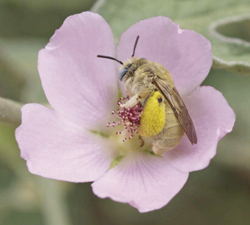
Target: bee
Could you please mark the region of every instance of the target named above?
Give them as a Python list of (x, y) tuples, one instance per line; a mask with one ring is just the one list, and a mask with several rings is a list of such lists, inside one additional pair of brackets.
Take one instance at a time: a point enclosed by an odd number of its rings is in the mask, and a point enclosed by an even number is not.
[(124, 63), (117, 59), (109, 56), (99, 55), (97, 57), (110, 59), (116, 61), (122, 65), (119, 71), (119, 79), (124, 82), (125, 90), (129, 97), (129, 99), (122, 107), (128, 108), (136, 105), (139, 103), (144, 107), (140, 121), (140, 125), (138, 131), (141, 138), (152, 137), (153, 150), (155, 154), (161, 154), (171, 150), (178, 146), (185, 133), (192, 144), (197, 144), (197, 137), (194, 125), (187, 109), (180, 95), (174, 85), (174, 82), (172, 76), (166, 68), (159, 63), (148, 60), (144, 58), (138, 58), (134, 57), (136, 47), (139, 39), (138, 35), (134, 45), (132, 57)]

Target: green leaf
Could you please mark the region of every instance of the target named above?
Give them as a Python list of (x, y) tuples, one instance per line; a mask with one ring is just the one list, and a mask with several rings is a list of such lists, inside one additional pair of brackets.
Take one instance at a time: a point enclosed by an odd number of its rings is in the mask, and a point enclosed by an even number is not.
[(143, 19), (161, 15), (169, 17), (175, 22), (179, 24), (181, 28), (194, 30), (208, 38), (211, 42), (213, 47), (214, 61), (213, 68), (221, 68), (240, 73), (250, 75), (250, 34), (249, 30), (250, 22), (250, 18), (249, 14), (250, 8), (249, 0), (208, 0), (187, 0), (157, 0), (151, 1), (139, 0), (135, 1), (131, 0), (124, 1), (120, 0), (115, 1), (111, 0), (106, 0), (97, 10), (107, 21), (111, 27), (117, 41), (121, 34), (133, 24)]

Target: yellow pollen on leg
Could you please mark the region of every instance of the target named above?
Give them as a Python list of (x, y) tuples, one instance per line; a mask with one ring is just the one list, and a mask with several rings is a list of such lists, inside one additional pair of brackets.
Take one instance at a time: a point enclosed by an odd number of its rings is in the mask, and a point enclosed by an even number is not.
[(140, 125), (138, 129), (139, 134), (143, 137), (150, 137), (156, 135), (161, 132), (165, 124), (165, 110), (164, 99), (162, 95), (159, 91), (156, 91), (147, 101), (145, 106), (143, 110), (140, 122)]

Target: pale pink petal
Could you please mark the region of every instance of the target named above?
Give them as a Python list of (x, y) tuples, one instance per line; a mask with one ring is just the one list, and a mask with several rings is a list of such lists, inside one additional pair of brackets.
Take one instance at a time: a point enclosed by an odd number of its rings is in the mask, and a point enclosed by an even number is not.
[(231, 132), (235, 121), (235, 115), (234, 113), (223, 96), (220, 92), (211, 87), (205, 86), (206, 87), (201, 87), (196, 90), (189, 96), (183, 96), (183, 100), (184, 100), (188, 109), (195, 126), (197, 134), (198, 140), (198, 144), (192, 146), (190, 142), (185, 135), (180, 145), (175, 149), (165, 154), (164, 156), (168, 163), (169, 163), (182, 171), (188, 172), (202, 169), (206, 167), (209, 163), (216, 153), (217, 144), (219, 140), (223, 137), (229, 132)]
[(191, 30), (181, 30), (178, 25), (168, 18), (160, 16), (144, 20), (137, 23), (128, 29), (121, 37), (117, 50), (117, 58), (120, 60), (125, 61), (131, 57), (136, 36), (140, 35), (140, 38), (136, 50), (135, 57), (145, 58), (152, 61), (158, 62), (165, 66), (173, 76), (176, 87), (181, 94), (189, 94), (195, 88), (199, 86), (206, 77), (210, 70), (212, 63), (211, 43), (203, 36)]
[(47, 46), (39, 52), (38, 68), (44, 90), (47, 97), (52, 107), (70, 121), (81, 126), (97, 130), (99, 128), (105, 127), (110, 113), (117, 101), (118, 93), (116, 62), (108, 60), (97, 58), (98, 53), (111, 56), (115, 56), (115, 49), (113, 37), (111, 30), (109, 26), (102, 17), (97, 14), (89, 12), (85, 12), (80, 14), (68, 17), (59, 30), (57, 30)]
[(188, 177), (188, 173), (180, 172), (165, 162), (164, 159), (158, 156), (154, 156), (148, 153), (140, 152), (135, 152), (123, 158), (121, 162), (113, 168), (108, 171), (105, 175), (92, 184), (93, 190), (96, 195), (102, 198), (108, 197), (116, 201), (121, 202), (128, 203), (139, 210), (141, 212), (146, 212), (161, 208), (165, 205), (178, 193), (185, 183)]
[(16, 131), (16, 138), (21, 150), (21, 157), (26, 160), (29, 171), (34, 174), (50, 178), (74, 182), (84, 182), (96, 180), (98, 178), (108, 169), (115, 156), (112, 150), (112, 143), (106, 138), (102, 138), (84, 130), (66, 121), (56, 112), (38, 104), (27, 104), (22, 109), (22, 124)]

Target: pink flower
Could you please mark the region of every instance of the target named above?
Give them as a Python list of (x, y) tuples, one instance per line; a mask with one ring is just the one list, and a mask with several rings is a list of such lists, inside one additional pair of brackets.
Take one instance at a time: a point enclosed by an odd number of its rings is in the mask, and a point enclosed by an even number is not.
[[(235, 115), (220, 92), (211, 87), (199, 87), (211, 68), (212, 60), (211, 44), (207, 39), (193, 31), (180, 29), (175, 23), (168, 18), (160, 16), (141, 21), (130, 28), (122, 35), (119, 44), (115, 47), (111, 29), (101, 16), (89, 11), (67, 18), (60, 29), (55, 32), (48, 45), (39, 53), (38, 66), (40, 77), (46, 96), (53, 109), (49, 109), (39, 104), (27, 104), (22, 109), (22, 124), (16, 131), (16, 137), (21, 151), (21, 155), (27, 162), (28, 169), (31, 173), (50, 178), (74, 182), (87, 182), (94, 181), (92, 187), (95, 194), (102, 198), (109, 197), (116, 201), (128, 203), (142, 212), (146, 212), (161, 208), (169, 202), (180, 190), (186, 182), (189, 172), (204, 169), (216, 153), (216, 148), (219, 140), (232, 130), (235, 119)], [(106, 123), (114, 120), (111, 111), (117, 108), (117, 104), (119, 92), (118, 81), (118, 62), (97, 58), (98, 54), (113, 56), (124, 62), (131, 57), (134, 42), (137, 35), (141, 35), (136, 51), (136, 56), (161, 63), (169, 70), (173, 77), (177, 89), (185, 102), (195, 126), (199, 143), (193, 146), (185, 135), (177, 148), (160, 156), (150, 155), (150, 144), (140, 147), (136, 138), (124, 143), (114, 129), (106, 127)]]

